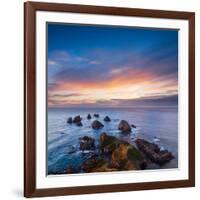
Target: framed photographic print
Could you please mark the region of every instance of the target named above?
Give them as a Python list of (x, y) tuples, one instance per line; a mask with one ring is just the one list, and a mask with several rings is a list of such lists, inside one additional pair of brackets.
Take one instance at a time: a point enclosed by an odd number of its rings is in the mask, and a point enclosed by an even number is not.
[(25, 112), (24, 183), (24, 197), (34, 197), (124, 191), (184, 187), (194, 186), (195, 182), (195, 50), (195, 14), (190, 12), (183, 12), (110, 7), (49, 3), (25, 2), (25, 54), (24, 58), (25, 72), (24, 88), (25, 96), (24, 103)]

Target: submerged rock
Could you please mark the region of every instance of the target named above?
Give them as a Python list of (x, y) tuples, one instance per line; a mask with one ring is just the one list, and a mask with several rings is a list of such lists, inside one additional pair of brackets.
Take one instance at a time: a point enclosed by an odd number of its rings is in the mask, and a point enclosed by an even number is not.
[(111, 120), (107, 115), (104, 119), (105, 122), (110, 122)]
[(87, 117), (88, 120), (92, 118), (90, 114), (88, 114)]
[(83, 136), (85, 137), (81, 138), (80, 145), (80, 150), (90, 150), (95, 148), (95, 142), (94, 138), (87, 136)]
[(124, 133), (131, 132), (131, 127), (127, 121), (123, 120), (121, 120), (118, 126), (118, 129), (122, 131)]
[(132, 128), (136, 128), (136, 127), (133, 123), (131, 126)]
[(76, 125), (79, 126), (83, 126), (82, 122), (77, 122)]
[(138, 148), (153, 162), (158, 163), (156, 164), (162, 165), (168, 162), (174, 158), (174, 157), (171, 152), (170, 152), (167, 150), (161, 150), (157, 144), (151, 143), (143, 139), (137, 139), (135, 142)]
[(78, 116), (74, 117), (73, 122), (73, 123), (77, 123), (81, 122), (82, 119), (81, 118), (79, 114)]
[(94, 114), (94, 117), (99, 118), (99, 114)]
[(93, 129), (98, 129), (104, 127), (104, 125), (100, 122), (98, 120), (94, 120), (96, 121), (93, 121), (92, 126)]
[(70, 151), (69, 149), (68, 154), (71, 154), (76, 152), (76, 147), (72, 145), (71, 147), (70, 145)]
[(72, 117), (70, 117), (67, 119), (67, 123), (72, 124)]

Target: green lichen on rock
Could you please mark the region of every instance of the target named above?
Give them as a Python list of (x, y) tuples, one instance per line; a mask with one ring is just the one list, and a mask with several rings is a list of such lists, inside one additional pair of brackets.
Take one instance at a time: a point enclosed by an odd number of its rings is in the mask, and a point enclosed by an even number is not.
[(103, 153), (108, 153), (111, 155), (110, 164), (112, 168), (116, 168), (119, 170), (136, 170), (143, 169), (146, 167), (144, 158), (137, 148), (130, 144), (124, 141), (120, 140), (113, 136), (110, 136), (105, 133), (102, 133), (100, 137), (100, 146), (102, 150)]
[(120, 143), (118, 139), (116, 137), (107, 135), (106, 133), (102, 133), (100, 136), (100, 146), (101, 150), (105, 153), (111, 153), (118, 147)]

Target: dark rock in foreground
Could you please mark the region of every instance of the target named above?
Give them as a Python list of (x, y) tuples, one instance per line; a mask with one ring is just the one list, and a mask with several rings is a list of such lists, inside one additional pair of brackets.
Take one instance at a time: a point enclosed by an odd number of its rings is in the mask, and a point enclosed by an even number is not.
[(71, 174), (78, 173), (78, 170), (70, 166), (66, 168), (65, 173), (67, 174)]
[(72, 117), (70, 117), (67, 119), (67, 123), (72, 124)]
[(74, 116), (73, 123), (78, 123), (82, 121), (80, 120), (82, 120), (80, 116), (76, 116), (75, 118)]
[(131, 126), (132, 128), (136, 128), (136, 127), (133, 123)]
[(107, 133), (102, 133), (100, 136), (100, 142), (99, 140), (100, 146), (100, 147), (103, 153), (111, 153), (119, 146), (120, 142), (116, 137), (105, 134)]
[(88, 114), (87, 117), (88, 120), (92, 118), (90, 114)]
[(107, 115), (104, 119), (105, 122), (110, 122), (111, 120)]
[(80, 145), (80, 150), (90, 150), (95, 148), (95, 142), (94, 138), (87, 136), (83, 136), (85, 137), (81, 138)]
[(124, 133), (132, 132), (131, 131), (131, 127), (127, 121), (123, 120), (121, 120), (118, 126), (118, 129), (122, 131)]
[(100, 122), (97, 120), (96, 120), (92, 122), (92, 128), (94, 129), (98, 129), (104, 127), (104, 125)]
[(99, 114), (94, 114), (94, 117), (99, 118)]
[(140, 152), (132, 145), (124, 141), (120, 140), (113, 136), (110, 136), (105, 133), (102, 133), (100, 137), (100, 146), (102, 150), (103, 153), (107, 153), (111, 154), (110, 165), (111, 168), (114, 168), (120, 170), (134, 170), (145, 169), (147, 166), (147, 164), (144, 158)]
[(92, 156), (81, 165), (81, 169), (85, 172), (89, 173), (90, 172), (107, 172), (116, 171), (118, 170), (114, 168), (110, 168), (108, 165), (107, 161), (103, 159), (98, 157), (98, 155), (94, 155)]
[(137, 146), (151, 161), (156, 163), (160, 165), (162, 165), (168, 162), (174, 158), (174, 157), (171, 152), (170, 152), (166, 150), (160, 150), (159, 146), (157, 144), (151, 143), (145, 140), (141, 139), (137, 139), (135, 142)]

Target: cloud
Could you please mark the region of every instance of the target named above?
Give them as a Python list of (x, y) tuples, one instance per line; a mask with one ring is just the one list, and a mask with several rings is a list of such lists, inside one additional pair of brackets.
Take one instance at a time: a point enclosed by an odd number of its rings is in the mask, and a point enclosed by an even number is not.
[(89, 61), (89, 64), (95, 65), (102, 64), (98, 61), (93, 60)]
[[(123, 105), (128, 106), (145, 104), (152, 104), (155, 102), (162, 104), (169, 102), (173, 103), (176, 101), (170, 101), (170, 96), (177, 95), (178, 85), (178, 52), (177, 33), (171, 31), (149, 30), (129, 30), (123, 29), (114, 31), (115, 35), (109, 34), (113, 29), (106, 32), (106, 27), (99, 35), (99, 29), (91, 31), (90, 27), (85, 28), (89, 31), (85, 35), (75, 31), (76, 27), (66, 28), (63, 25), (62, 30), (58, 35), (62, 36), (62, 40), (61, 37), (55, 37), (55, 31), (52, 32), (54, 37), (52, 37), (53, 42), (49, 51), (48, 60), (48, 66), (57, 66), (48, 68), (48, 82), (53, 83), (48, 85), (48, 90), (50, 98), (49, 101), (51, 105), (85, 105), (112, 106)], [(122, 37), (120, 41), (116, 34), (121, 36), (125, 34), (127, 37)], [(89, 33), (90, 39), (86, 40), (82, 39), (87, 37)], [(59, 41), (65, 41), (66, 42), (60, 45)], [(68, 36), (63, 33), (65, 29)], [(78, 27), (83, 31), (84, 27)], [(101, 37), (106, 33), (107, 37)]]
[(48, 62), (48, 66), (57, 65), (57, 62), (54, 61), (49, 59)]
[(71, 97), (80, 96), (83, 94), (77, 93), (70, 93), (68, 94), (50, 94), (49, 97), (54, 98), (62, 98)]
[(118, 106), (126, 107), (133, 106), (167, 106), (177, 106), (178, 104), (178, 95), (176, 94), (174, 95), (160, 95), (144, 97), (139, 98), (135, 99), (112, 99), (110, 103), (112, 106), (112, 103)]

